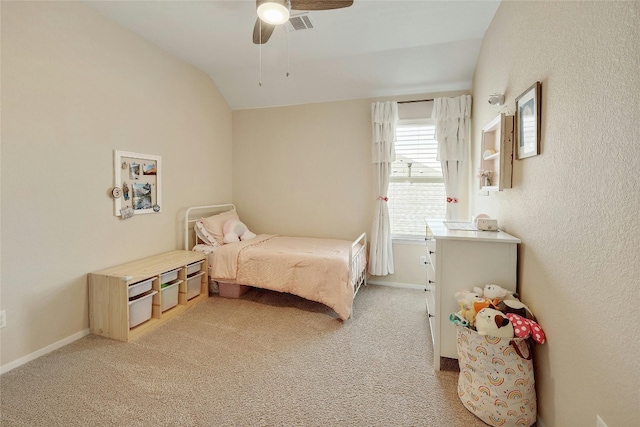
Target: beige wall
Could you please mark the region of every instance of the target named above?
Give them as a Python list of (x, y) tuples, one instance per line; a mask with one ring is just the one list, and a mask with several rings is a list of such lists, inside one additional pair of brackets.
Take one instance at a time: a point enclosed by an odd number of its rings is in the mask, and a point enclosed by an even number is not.
[[(1, 170), (2, 235), (1, 308), (7, 311), (7, 327), (1, 330), (1, 362), (3, 366), (88, 328), (87, 272), (181, 247), (180, 220), (186, 206), (231, 200), (231, 112), (208, 76), (111, 22), (77, 2), (2, 2), (2, 61), (1, 65), (2, 105), (1, 131), (2, 147)], [(163, 212), (122, 221), (113, 215), (113, 202), (107, 193), (114, 181), (113, 153), (115, 149), (162, 156), (162, 180)]]
[(638, 150), (640, 43), (640, 2), (503, 2), (485, 36), (473, 84), (474, 169), (478, 168), (480, 128), (501, 110), (486, 103), (490, 93), (505, 92), (507, 102), (505, 111), (514, 112), (516, 97), (536, 81), (542, 81), (542, 155), (514, 162), (513, 189), (483, 197), (474, 196), (474, 213), (484, 212), (498, 218), (501, 226), (522, 239), (519, 263), (520, 290), (523, 299), (533, 310), (547, 334), (548, 343), (536, 347), (536, 375), (540, 418), (545, 427), (562, 426), (596, 426), (596, 413), (610, 426), (640, 426), (639, 347), (636, 312), (639, 299), (638, 280), (640, 273), (639, 246), (640, 166)]
[(233, 111), (233, 182), (234, 202), (247, 225), (259, 232), (316, 237), (355, 238), (364, 231), (369, 231), (373, 208), (370, 154), (371, 127), (361, 124), (370, 122), (370, 101), (359, 100), (284, 107)]

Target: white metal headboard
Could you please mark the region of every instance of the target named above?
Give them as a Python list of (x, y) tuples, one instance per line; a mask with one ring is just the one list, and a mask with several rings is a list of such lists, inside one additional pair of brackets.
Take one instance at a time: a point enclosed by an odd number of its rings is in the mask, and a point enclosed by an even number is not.
[(235, 204), (221, 204), (219, 205), (211, 205), (203, 206), (189, 207), (186, 211), (184, 222), (184, 250), (190, 250), (189, 245), (189, 232), (192, 227), (192, 224), (203, 216), (194, 214), (197, 212), (209, 211), (210, 213), (213, 211), (223, 211), (235, 209)]

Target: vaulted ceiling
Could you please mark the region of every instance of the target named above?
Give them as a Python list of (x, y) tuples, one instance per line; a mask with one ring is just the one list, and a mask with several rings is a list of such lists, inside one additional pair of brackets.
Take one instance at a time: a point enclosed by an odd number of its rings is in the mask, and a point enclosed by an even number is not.
[(256, 17), (256, 3), (251, 0), (188, 0), (166, 1), (85, 1), (87, 6), (205, 72), (210, 76), (230, 107), (234, 110), (341, 100), (470, 89), (473, 75), (483, 36), (499, 5), (500, 1), (355, 0), (351, 7), (335, 10), (306, 12), (314, 28), (287, 32), (282, 25), (276, 29), (268, 42), (261, 46), (252, 43), (252, 32)]

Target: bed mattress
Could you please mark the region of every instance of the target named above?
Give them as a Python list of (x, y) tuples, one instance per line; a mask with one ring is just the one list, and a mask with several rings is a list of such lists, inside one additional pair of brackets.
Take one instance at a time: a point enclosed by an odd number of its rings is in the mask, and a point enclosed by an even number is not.
[(292, 294), (327, 305), (335, 311), (341, 319), (346, 320), (351, 314), (354, 292), (354, 288), (349, 276), (349, 255), (352, 243), (346, 240), (277, 236), (262, 234), (251, 240), (224, 245), (216, 248), (211, 265), (211, 278), (218, 282), (237, 283)]

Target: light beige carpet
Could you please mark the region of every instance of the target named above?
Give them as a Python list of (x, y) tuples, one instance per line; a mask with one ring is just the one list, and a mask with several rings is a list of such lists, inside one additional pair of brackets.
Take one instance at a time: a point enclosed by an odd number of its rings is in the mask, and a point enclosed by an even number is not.
[(1, 426), (407, 426), (485, 426), (482, 422), (467, 411), (456, 396), (457, 372), (433, 372), (431, 347), (423, 291), (369, 285), (356, 296), (352, 319), (343, 323), (330, 308), (290, 295), (254, 289), (238, 300), (213, 297), (147, 335), (131, 343), (124, 343), (91, 335), (0, 376)]

